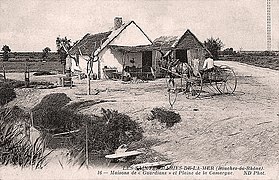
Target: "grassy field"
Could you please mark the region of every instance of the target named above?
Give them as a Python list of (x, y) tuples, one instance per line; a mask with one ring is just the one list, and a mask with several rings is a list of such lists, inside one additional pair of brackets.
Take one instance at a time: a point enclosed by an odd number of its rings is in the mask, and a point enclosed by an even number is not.
[(235, 61), (252, 65), (260, 67), (268, 68), (276, 70), (279, 70), (279, 56), (268, 56), (250, 55), (241, 55), (239, 56), (223, 57), (221, 58), (222, 60)]
[[(4, 64), (6, 72), (25, 72), (26, 66), (28, 66), (30, 72), (45, 71), (55, 71), (62, 72), (62, 68), (63, 68), (62, 64), (58, 61), (53, 61), (49, 62), (26, 62), (28, 63), (22, 62), (4, 62)], [(3, 62), (1, 62), (1, 68)], [(2, 67), (0, 72), (2, 73)]]
[[(8, 61), (10, 62), (4, 62), (6, 72), (10, 73), (15, 72), (25, 72), (26, 66), (27, 65), (29, 69), (30, 72), (45, 71), (55, 71), (62, 72), (63, 67), (59, 61), (41, 62), (26, 62), (28, 63), (22, 62), (12, 62)], [(234, 56), (222, 57), (221, 60), (234, 61), (245, 63), (250, 65), (254, 65), (260, 67), (268, 68), (276, 70), (279, 70), (279, 56), (269, 56), (249, 55), (240, 55), (238, 56)], [(3, 62), (0, 63), (0, 64), (1, 68)], [(2, 67), (0, 71), (2, 74)]]

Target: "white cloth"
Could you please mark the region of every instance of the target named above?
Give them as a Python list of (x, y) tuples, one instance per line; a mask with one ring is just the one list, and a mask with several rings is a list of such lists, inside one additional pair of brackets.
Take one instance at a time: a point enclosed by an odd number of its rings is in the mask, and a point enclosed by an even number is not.
[(214, 66), (214, 62), (212, 58), (208, 58), (206, 59), (205, 60), (203, 66), (203, 68), (204, 70), (213, 68)]
[(199, 59), (195, 58), (197, 59), (193, 59), (192, 64), (193, 71), (194, 75), (197, 75), (199, 71)]

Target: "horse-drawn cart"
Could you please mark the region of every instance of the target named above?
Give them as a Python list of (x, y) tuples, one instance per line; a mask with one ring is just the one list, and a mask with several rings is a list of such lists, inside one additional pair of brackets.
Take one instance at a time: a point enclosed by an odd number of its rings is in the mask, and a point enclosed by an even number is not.
[(236, 76), (232, 68), (223, 65), (219, 66), (214, 65), (214, 67), (209, 70), (196, 70), (191, 66), (187, 63), (179, 62), (174, 63), (170, 63), (167, 67), (160, 67), (167, 72), (166, 81), (168, 89), (169, 99), (170, 105), (172, 106), (176, 100), (178, 93), (184, 94), (187, 98), (192, 99), (208, 95), (212, 92), (222, 94), (232, 94), (236, 90), (237, 82)]

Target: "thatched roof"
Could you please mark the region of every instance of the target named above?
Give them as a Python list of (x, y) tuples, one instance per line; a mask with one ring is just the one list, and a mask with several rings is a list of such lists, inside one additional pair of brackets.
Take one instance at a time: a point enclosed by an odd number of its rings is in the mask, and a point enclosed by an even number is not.
[(188, 29), (183, 35), (179, 36), (162, 36), (158, 38), (155, 39), (153, 43), (156, 46), (160, 46), (164, 49), (168, 49), (166, 48), (173, 49), (189, 49), (200, 48), (204, 48), (203, 44), (199, 41), (193, 33)]
[(109, 32), (105, 32), (96, 34), (92, 34), (88, 33), (71, 48), (69, 52), (73, 55), (74, 54), (80, 54), (80, 52), (84, 55), (90, 55), (104, 43), (108, 38), (108, 36), (113, 32), (111, 31), (107, 31)]
[(177, 49), (203, 49), (209, 53), (210, 53), (207, 49), (198, 39), (188, 28), (187, 31), (183, 34), (180, 36), (162, 36), (154, 40), (153, 44), (157, 47), (159, 47), (163, 50), (169, 50), (165, 55), (169, 54), (170, 51)]
[(106, 47), (120, 34), (130, 25), (133, 24), (141, 31), (150, 42), (152, 45), (152, 41), (143, 31), (134, 21), (129, 21), (125, 23), (123, 23), (121, 27), (115, 30), (110, 31), (96, 34), (87, 34), (71, 48), (69, 52), (73, 55), (76, 54), (80, 54), (80, 50), (83, 55), (92, 55), (96, 56)]
[(174, 44), (174, 42), (178, 40), (178, 36), (160, 36), (160, 37), (155, 39), (153, 42), (154, 46), (157, 47), (162, 47), (162, 49), (169, 48)]

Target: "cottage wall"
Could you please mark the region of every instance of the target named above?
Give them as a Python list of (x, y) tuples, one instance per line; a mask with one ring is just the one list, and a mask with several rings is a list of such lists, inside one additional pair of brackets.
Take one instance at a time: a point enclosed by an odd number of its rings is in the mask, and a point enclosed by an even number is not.
[[(142, 65), (142, 54), (141, 52), (135, 53), (129, 53), (123, 54), (122, 52), (108, 48), (106, 48), (99, 54), (100, 60), (101, 78), (103, 78), (103, 69), (106, 65), (107, 68), (114, 68), (118, 70), (120, 73), (123, 69), (123, 64), (125, 64), (125, 66), (130, 66), (130, 67), (134, 65), (137, 67), (141, 67)], [(133, 59), (134, 58), (135, 63), (133, 64), (129, 61)]]
[[(78, 63), (76, 63), (76, 61), (74, 59), (67, 57), (66, 62), (66, 70), (71, 70), (73, 72), (78, 72), (87, 73), (87, 61), (89, 58), (89, 56), (85, 55), (81, 56), (79, 55), (78, 59)], [(99, 74), (98, 73), (98, 62), (94, 62), (93, 65), (93, 73)]]
[[(120, 73), (123, 69), (123, 64), (125, 64), (125, 66), (135, 66), (138, 68), (142, 67), (142, 54), (141, 52), (133, 53), (128, 53), (122, 54), (124, 53), (117, 50), (114, 50), (107, 47), (99, 54), (100, 60), (101, 78), (103, 78), (103, 69), (105, 66), (109, 68), (116, 68)], [(117, 36), (110, 44), (111, 45), (126, 46), (131, 46), (148, 45), (152, 43), (147, 39), (147, 38), (134, 23), (132, 23)], [(129, 61), (133, 59), (134, 59), (135, 63), (134, 64)]]

